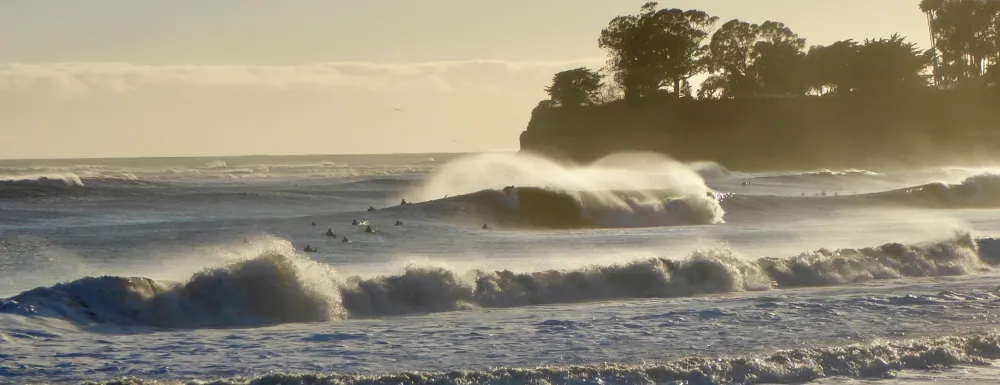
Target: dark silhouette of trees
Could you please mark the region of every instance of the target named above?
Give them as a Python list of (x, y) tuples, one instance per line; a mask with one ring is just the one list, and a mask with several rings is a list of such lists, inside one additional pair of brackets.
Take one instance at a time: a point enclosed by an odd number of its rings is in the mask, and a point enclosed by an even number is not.
[(819, 94), (842, 94), (852, 92), (893, 92), (926, 87), (929, 82), (929, 77), (925, 72), (934, 60), (935, 55), (932, 50), (922, 51), (899, 35), (894, 35), (888, 38), (869, 39), (860, 45), (851, 40), (837, 42), (827, 46), (815, 46), (811, 48), (805, 59), (809, 87), (812, 92)]
[(846, 40), (804, 50), (806, 41), (781, 22), (768, 21), (758, 25), (738, 20), (729, 21), (712, 32), (719, 19), (699, 10), (659, 9), (656, 2), (645, 3), (637, 14), (615, 17), (601, 33), (598, 44), (610, 54), (604, 72), (614, 80), (601, 85), (601, 74), (584, 68), (558, 73), (547, 91), (552, 96), (550, 106), (578, 106), (610, 102), (622, 98), (629, 101), (669, 92), (678, 97), (691, 96), (692, 88), (689, 79), (697, 74), (709, 73), (697, 93), (699, 98), (743, 98), (767, 96), (789, 96), (908, 91), (934, 84), (946, 88), (969, 85), (1000, 85), (1000, 0), (921, 0), (919, 7), (926, 15), (933, 48), (925, 52), (899, 35), (877, 39), (867, 39), (862, 43)]
[(974, 83), (982, 81), (992, 66), (1000, 62), (1000, 1), (990, 0), (921, 0), (920, 9), (926, 13), (933, 46), (939, 55), (935, 62), (934, 77), (938, 85), (948, 87), (962, 83)]
[(717, 97), (728, 98), (749, 97), (759, 95), (803, 95), (807, 88), (805, 68), (805, 54), (802, 50), (806, 42), (783, 24), (778, 22), (769, 21), (759, 25), (736, 20), (732, 20), (724, 24), (712, 37), (709, 45), (708, 68), (713, 74), (702, 86), (700, 97)]
[(555, 106), (575, 107), (594, 104), (599, 98), (603, 76), (597, 72), (583, 67), (564, 71), (554, 74), (552, 85), (544, 89), (550, 96), (551, 100)]
[(807, 76), (807, 81), (810, 91), (820, 95), (831, 94), (840, 94), (850, 92), (855, 88), (852, 67), (856, 60), (858, 49), (858, 44), (852, 40), (844, 40), (825, 46), (812, 46), (806, 56), (805, 65)]
[(708, 36), (717, 19), (704, 12), (696, 10), (664, 9), (657, 10), (658, 3), (650, 2), (641, 7), (639, 14), (615, 17), (602, 32), (598, 42), (599, 46), (609, 52), (608, 69), (613, 75), (614, 81), (623, 88), (625, 100), (632, 100), (650, 95), (661, 88), (670, 87), (675, 94), (680, 96), (689, 78), (702, 71), (705, 65), (704, 57), (707, 50), (702, 43)]
[(864, 44), (859, 47), (851, 67), (852, 83), (855, 91), (862, 92), (893, 92), (928, 87), (930, 78), (924, 71), (933, 63), (935, 55), (932, 50), (923, 51), (918, 48), (915, 43), (907, 42), (901, 35), (895, 34), (889, 38), (883, 38), (875, 40), (866, 40)]

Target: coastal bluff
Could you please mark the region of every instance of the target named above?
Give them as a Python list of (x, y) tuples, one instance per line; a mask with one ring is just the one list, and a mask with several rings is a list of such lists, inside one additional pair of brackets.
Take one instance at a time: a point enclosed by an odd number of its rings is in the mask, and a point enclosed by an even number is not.
[(839, 96), (816, 96), (703, 100), (679, 98), (664, 94), (629, 103), (618, 101), (601, 105), (577, 107), (549, 107), (541, 104), (533, 110), (528, 127), (520, 136), (520, 150), (581, 163), (593, 161), (612, 153), (627, 151), (650, 151), (665, 154), (682, 161), (711, 160), (735, 170), (753, 171), (782, 169), (857, 168), (888, 166), (937, 166), (991, 162), (1000, 159), (1000, 88), (976, 88), (955, 90), (919, 90), (911, 93), (890, 95), (854, 94)]

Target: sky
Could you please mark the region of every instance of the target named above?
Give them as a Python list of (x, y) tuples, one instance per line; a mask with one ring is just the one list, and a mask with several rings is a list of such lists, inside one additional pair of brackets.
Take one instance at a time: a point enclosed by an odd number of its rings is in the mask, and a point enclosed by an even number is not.
[[(644, 1), (608, 0), (351, 0), (4, 0), (0, 8), (0, 158), (44, 158), (430, 152), (462, 152), (518, 149), (518, 135), (527, 125), (532, 108), (547, 97), (543, 90), (555, 72), (582, 66), (601, 68), (606, 54), (596, 46), (601, 29), (615, 16), (637, 12)], [(725, 21), (736, 18), (751, 22), (782, 21), (813, 46), (850, 38), (860, 40), (900, 33), (926, 49), (930, 44), (925, 20), (916, 0), (661, 0), (661, 7), (701, 9)]]

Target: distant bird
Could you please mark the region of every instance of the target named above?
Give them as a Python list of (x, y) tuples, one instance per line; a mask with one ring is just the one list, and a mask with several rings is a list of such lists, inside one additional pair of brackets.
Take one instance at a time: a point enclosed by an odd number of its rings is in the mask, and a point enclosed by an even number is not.
[(399, 108), (394, 108), (393, 110), (396, 112), (401, 112), (403, 111)]

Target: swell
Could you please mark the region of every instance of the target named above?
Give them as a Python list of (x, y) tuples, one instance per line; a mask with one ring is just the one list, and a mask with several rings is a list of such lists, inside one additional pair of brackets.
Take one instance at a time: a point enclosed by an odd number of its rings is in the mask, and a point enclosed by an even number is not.
[[(759, 354), (722, 357), (696, 357), (637, 365), (612, 363), (572, 366), (544, 366), (533, 368), (498, 367), (486, 370), (457, 370), (446, 372), (411, 372), (391, 374), (332, 374), (328, 375), (271, 373), (258, 377), (241, 377), (216, 380), (210, 383), (224, 385), (274, 384), (281, 383), (310, 384), (501, 384), (563, 384), (568, 383), (605, 384), (691, 384), (720, 385), (727, 384), (804, 383), (831, 377), (867, 378), (878, 379), (892, 378), (901, 370), (921, 371), (945, 369), (961, 365), (991, 365), (994, 360), (1000, 359), (1000, 334), (994, 331), (969, 335), (887, 341), (853, 345), (782, 350)], [(126, 381), (113, 381), (105, 384), (132, 384), (161, 383), (131, 379)]]
[(975, 208), (1000, 208), (1000, 175), (988, 173), (970, 177), (957, 184), (935, 183), (881, 192), (865, 194), (835, 196), (829, 195), (820, 197), (808, 196), (797, 197), (758, 195), (746, 195), (729, 193), (720, 196), (721, 206), (728, 211), (743, 209), (773, 209), (828, 206), (843, 206), (900, 207), (948, 209)]
[(332, 178), (396, 176), (429, 171), (435, 163), (427, 161), (410, 164), (390, 165), (351, 165), (332, 162), (289, 164), (247, 163), (219, 160), (206, 160), (200, 163), (193, 161), (183, 162), (179, 164), (169, 164), (172, 162), (160, 162), (111, 165), (94, 165), (82, 164), (58, 166), (54, 165), (45, 166), (41, 165), (20, 167), (0, 166), (0, 175), (61, 175), (74, 174), (83, 179), (105, 177), (126, 178), (132, 175), (144, 180), (164, 181), (190, 179), (247, 179), (270, 178)]
[(825, 169), (823, 170), (789, 173), (773, 175), (763, 175), (750, 178), (753, 181), (763, 181), (793, 183), (804, 183), (844, 179), (849, 180), (855, 180), (867, 178), (878, 178), (886, 176), (872, 171), (860, 169), (850, 169), (838, 171)]
[(621, 264), (592, 266), (578, 269), (529, 272), (471, 270), (464, 273), (438, 267), (411, 265), (402, 274), (371, 277), (341, 277), (328, 267), (291, 254), (268, 251), (258, 257), (198, 273), (184, 283), (160, 282), (145, 278), (107, 277), (86, 278), (50, 287), (37, 288), (0, 301), (0, 312), (67, 319), (82, 324), (105, 323), (134, 324), (168, 328), (235, 327), (460, 310), (474, 308), (497, 308), (635, 298), (665, 298), (801, 287), (842, 285), (885, 279), (963, 275), (986, 271), (1000, 261), (1000, 241), (990, 238), (977, 240), (968, 234), (957, 234), (948, 240), (912, 245), (893, 243), (863, 249), (819, 250), (786, 258), (743, 259), (726, 250), (711, 250), (695, 253), (683, 260), (652, 258)]
[(0, 199), (16, 200), (21, 199), (55, 198), (62, 197), (82, 197), (112, 194), (123, 189), (159, 187), (163, 184), (152, 182), (144, 181), (131, 174), (125, 174), (118, 176), (103, 176), (81, 177), (75, 174), (70, 173), (66, 174), (49, 174), (6, 176), (0, 176)]
[(561, 229), (582, 228), (618, 228), (709, 224), (722, 223), (724, 213), (715, 195), (696, 196), (690, 195), (685, 196), (671, 190), (617, 191), (568, 191), (551, 188), (510, 186), (501, 190), (484, 190), (479, 192), (392, 208), (390, 210), (418, 211), (420, 215), (433, 216), (440, 215), (451, 216), (463, 214), (474, 214), (493, 222), (513, 226), (532, 226)]
[[(408, 216), (435, 217), (477, 216), (488, 222), (514, 226), (541, 227), (559, 229), (588, 228), (617, 228), (715, 224), (724, 222), (725, 213), (741, 210), (755, 210), (759, 211), (803, 208), (898, 207), (939, 209), (982, 208), (1000, 208), (1000, 175), (986, 173), (970, 177), (957, 184), (935, 183), (869, 194), (813, 197), (806, 196), (745, 195), (733, 193), (708, 194), (704, 196), (682, 195), (670, 190), (620, 191), (569, 191), (551, 188), (529, 187), (510, 187), (500, 190), (488, 190), (387, 209)], [(854, 174), (865, 177), (877, 177), (863, 170), (840, 172), (822, 172), (797, 175), (793, 177), (830, 178)]]

